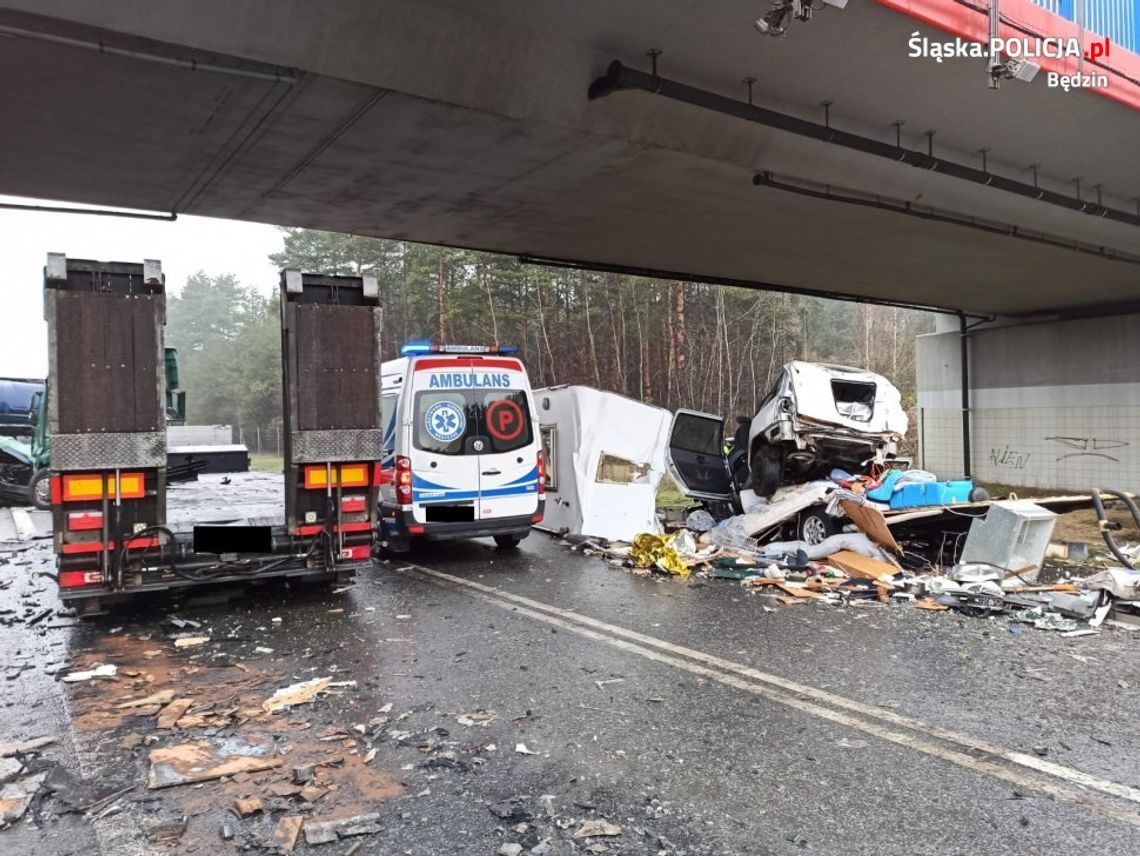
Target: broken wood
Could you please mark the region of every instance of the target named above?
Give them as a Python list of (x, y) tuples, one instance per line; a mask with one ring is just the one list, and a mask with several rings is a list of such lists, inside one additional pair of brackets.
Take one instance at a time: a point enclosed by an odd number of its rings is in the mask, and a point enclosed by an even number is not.
[(852, 577), (877, 581), (891, 581), (899, 572), (897, 568), (889, 563), (876, 559), (866, 557), (852, 551), (843, 550), (833, 554), (827, 559), (828, 563), (842, 570)]
[(309, 845), (313, 845), (334, 842), (341, 838), (373, 833), (382, 831), (379, 823), (380, 815), (375, 812), (342, 819), (317, 822), (306, 822), (303, 827), (306, 841)]
[(146, 707), (154, 705), (165, 705), (171, 702), (175, 695), (174, 690), (168, 689), (157, 692), (147, 697), (121, 703), (115, 706), (118, 709), (123, 710), (141, 707)]
[(48, 736), (20, 742), (13, 742), (0, 744), (0, 757), (7, 757), (30, 752), (35, 751), (56, 742), (57, 738)]
[(273, 842), (287, 852), (292, 852), (303, 824), (303, 816), (284, 816), (279, 821), (273, 835)]
[(157, 724), (158, 729), (171, 729), (176, 725), (193, 703), (193, 700), (189, 698), (183, 698), (170, 701), (159, 713)]
[[(256, 772), (281, 766), (282, 758), (251, 754), (242, 754), (233, 747), (223, 749), (204, 742), (195, 742), (158, 748), (150, 751), (149, 758), (151, 765), (148, 775), (147, 789), (156, 789), (211, 780), (244, 772)], [(257, 751), (258, 747), (246, 746), (252, 752)]]
[(246, 817), (264, 810), (264, 805), (262, 800), (258, 797), (250, 797), (235, 800), (232, 806), (233, 811), (240, 817)]
[(943, 604), (938, 603), (936, 600), (928, 597), (915, 601), (915, 604), (918, 608), (933, 611), (948, 611), (949, 607)]

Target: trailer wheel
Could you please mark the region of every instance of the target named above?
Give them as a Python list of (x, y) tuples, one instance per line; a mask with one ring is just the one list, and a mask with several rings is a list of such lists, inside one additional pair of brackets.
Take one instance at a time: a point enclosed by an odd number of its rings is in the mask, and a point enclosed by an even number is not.
[(47, 510), (51, 508), (50, 468), (41, 468), (35, 472), (28, 486), (29, 501), (36, 509)]
[(804, 510), (800, 515), (797, 531), (800, 540), (804, 541), (813, 546), (820, 543), (827, 538), (840, 532), (842, 527), (839, 519), (827, 514), (825, 507), (821, 505), (817, 505)]
[(500, 535), (494, 535), (493, 538), (497, 546), (502, 549), (512, 549), (517, 548), (522, 539), (520, 536), (512, 534), (504, 534)]

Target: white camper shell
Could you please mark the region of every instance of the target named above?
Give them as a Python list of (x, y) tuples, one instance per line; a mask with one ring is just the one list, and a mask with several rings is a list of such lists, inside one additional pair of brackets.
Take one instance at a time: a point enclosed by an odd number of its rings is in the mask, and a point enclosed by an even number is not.
[(540, 389), (534, 393), (547, 466), (547, 501), (544, 520), (538, 528), (552, 532), (628, 541), (641, 532), (660, 532), (660, 525), (656, 516), (656, 492), (666, 467), (665, 454), (672, 415), (666, 410), (619, 395), (584, 386), (567, 385)]
[(385, 546), (392, 550), (406, 549), (412, 539), (438, 540), (490, 536), (502, 547), (516, 546), (542, 518), (544, 503), (544, 465), (529, 378), (520, 360), (495, 347), (426, 345), (405, 346), (406, 356), (382, 364), (381, 411), (385, 434), (381, 474), (381, 520)]

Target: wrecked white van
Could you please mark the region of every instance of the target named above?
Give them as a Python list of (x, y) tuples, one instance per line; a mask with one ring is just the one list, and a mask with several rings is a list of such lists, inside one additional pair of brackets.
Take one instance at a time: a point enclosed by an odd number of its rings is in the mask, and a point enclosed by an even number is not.
[(834, 467), (862, 474), (869, 462), (885, 462), (894, 458), (909, 426), (898, 389), (881, 375), (851, 367), (796, 361), (785, 364), (773, 388), (750, 423), (747, 455), (734, 450), (727, 460), (723, 454), (724, 419), (717, 415), (685, 410), (677, 411), (671, 431), (669, 453), (670, 474), (686, 494), (705, 503), (721, 502), (739, 506), (734, 495), (748, 486), (760, 497), (771, 497), (779, 486), (826, 478)]
[(749, 435), (749, 459), (752, 487), (760, 496), (769, 496), (780, 483), (826, 477), (835, 466), (861, 473), (869, 461), (883, 462), (897, 455), (899, 444), (908, 430), (908, 420), (898, 389), (881, 375), (858, 368), (800, 361), (786, 363), (775, 385), (752, 420)]

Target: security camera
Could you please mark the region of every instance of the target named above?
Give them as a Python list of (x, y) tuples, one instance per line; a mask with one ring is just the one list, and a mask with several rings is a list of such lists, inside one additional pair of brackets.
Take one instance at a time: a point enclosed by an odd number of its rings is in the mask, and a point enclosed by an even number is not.
[(1001, 61), (992, 61), (990, 65), (991, 84), (995, 89), (1000, 79), (1014, 79), (1028, 83), (1032, 81), (1040, 70), (1040, 66), (1028, 60), (1009, 58)]
[(782, 36), (786, 32), (788, 19), (792, 10), (792, 6), (790, 2), (784, 5), (774, 8), (754, 22), (754, 28), (759, 32), (765, 35), (776, 36)]

